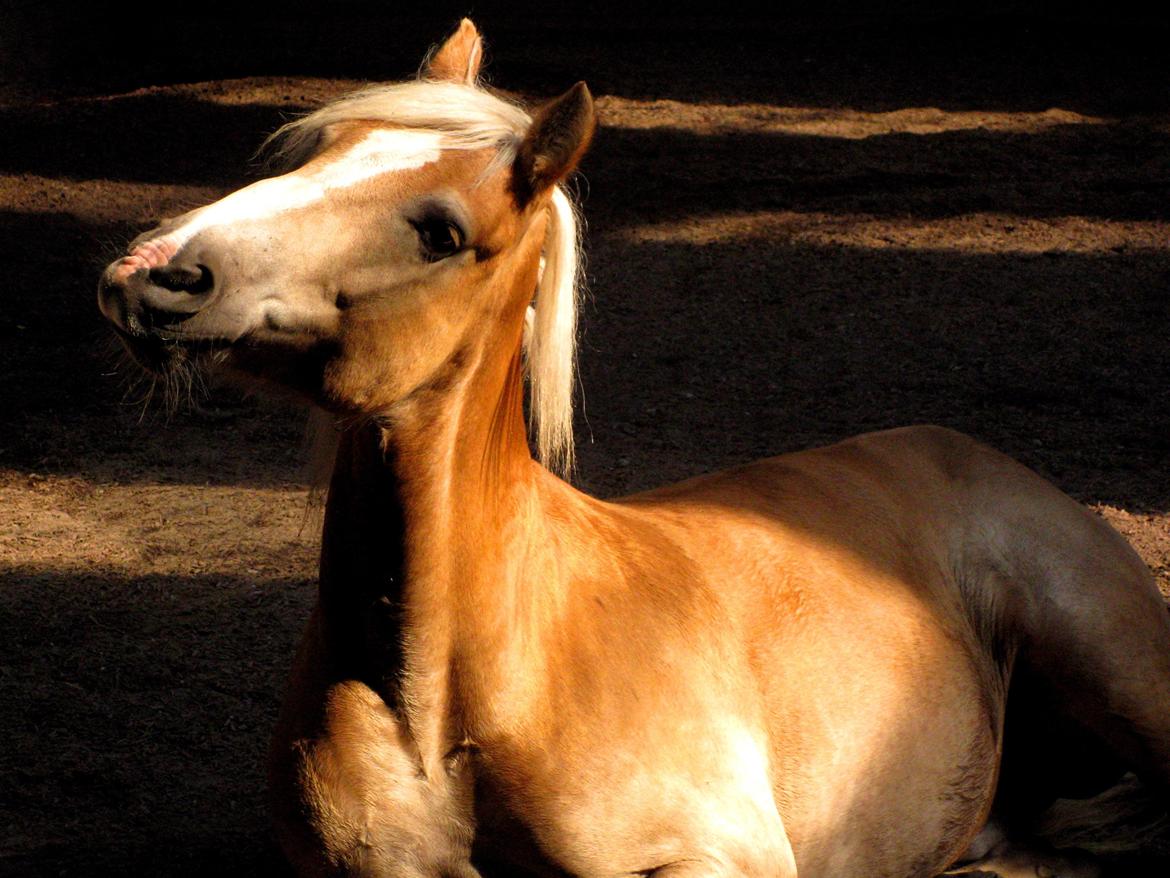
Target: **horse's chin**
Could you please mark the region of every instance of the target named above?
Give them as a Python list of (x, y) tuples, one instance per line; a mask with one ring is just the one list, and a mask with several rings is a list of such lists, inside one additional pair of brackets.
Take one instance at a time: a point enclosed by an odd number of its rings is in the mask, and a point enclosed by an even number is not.
[(307, 337), (253, 331), (233, 340), (219, 341), (204, 339), (179, 342), (167, 352), (174, 358), (163, 366), (171, 372), (196, 371), (236, 385), (251, 387), (275, 397), (316, 403), (320, 394), (326, 362), (336, 353), (334, 344)]
[(273, 396), (318, 404), (326, 362), (335, 352), (335, 343), (306, 336), (267, 333), (254, 331), (229, 340), (185, 335), (181, 333), (147, 331), (135, 335), (115, 325), (115, 331), (124, 348), (138, 367), (155, 378), (163, 380), (165, 386), (188, 383), (197, 374), (224, 380), (233, 384), (256, 387)]
[(115, 331), (125, 350), (139, 367), (152, 375), (163, 376), (174, 370), (179, 363), (187, 359), (187, 354), (183, 347), (171, 340), (150, 334), (135, 335), (115, 326)]
[(115, 327), (116, 333), (124, 348), (135, 363), (146, 372), (157, 377), (162, 377), (196, 366), (200, 368), (214, 366), (226, 359), (233, 342), (202, 338), (196, 339), (174, 334), (147, 332), (136, 334), (129, 333), (119, 327)]

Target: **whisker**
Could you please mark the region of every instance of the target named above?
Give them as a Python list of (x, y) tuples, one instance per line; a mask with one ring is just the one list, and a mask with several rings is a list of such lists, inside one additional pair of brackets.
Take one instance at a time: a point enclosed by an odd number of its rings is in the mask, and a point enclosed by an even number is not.
[(141, 401), (141, 407), (138, 419), (139, 426), (144, 422), (159, 383), (157, 376), (151, 375), (146, 395)]

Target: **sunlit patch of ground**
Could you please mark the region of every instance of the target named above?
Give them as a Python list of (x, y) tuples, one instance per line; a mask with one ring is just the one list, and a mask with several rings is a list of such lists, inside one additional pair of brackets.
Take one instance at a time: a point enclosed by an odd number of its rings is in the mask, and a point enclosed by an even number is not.
[(306, 489), (229, 486), (135, 484), (94, 484), (82, 477), (26, 475), (0, 471), (0, 508), (4, 509), (5, 527), (0, 533), (0, 560), (38, 569), (82, 572), (98, 568), (134, 575), (197, 575), (224, 574), (262, 577), (312, 572), (316, 559), (319, 517), (308, 505)]
[(717, 214), (671, 222), (647, 224), (623, 230), (623, 235), (634, 242), (659, 242), (682, 241), (699, 245), (753, 237), (768, 241), (826, 246), (839, 245), (877, 249), (928, 250), (983, 254), (1011, 254), (1064, 253), (1103, 254), (1145, 250), (1167, 251), (1170, 223), (1155, 221), (1123, 221), (1074, 216), (1041, 219), (990, 213), (967, 214), (939, 219), (873, 217), (862, 214), (845, 216), (822, 212), (757, 211), (748, 213)]
[(858, 139), (894, 134), (936, 134), (974, 130), (1005, 133), (1037, 133), (1059, 126), (1108, 124), (1114, 120), (1056, 108), (1038, 112), (949, 111), (931, 107), (907, 108), (884, 112), (866, 111), (844, 108), (787, 107), (765, 104), (703, 105), (695, 111), (694, 105), (674, 100), (635, 100), (606, 95), (597, 102), (602, 118), (611, 124), (637, 129), (693, 127), (685, 121), (680, 125), (676, 120), (697, 115), (707, 131), (720, 132), (751, 130), (756, 132)]

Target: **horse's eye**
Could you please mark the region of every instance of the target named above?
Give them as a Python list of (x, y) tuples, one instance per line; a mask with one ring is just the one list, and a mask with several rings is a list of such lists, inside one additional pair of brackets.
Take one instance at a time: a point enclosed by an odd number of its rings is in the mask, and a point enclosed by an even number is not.
[(419, 220), (413, 223), (418, 235), (423, 256), (428, 261), (438, 261), (459, 252), (463, 248), (464, 236), (462, 230), (448, 219), (441, 218)]

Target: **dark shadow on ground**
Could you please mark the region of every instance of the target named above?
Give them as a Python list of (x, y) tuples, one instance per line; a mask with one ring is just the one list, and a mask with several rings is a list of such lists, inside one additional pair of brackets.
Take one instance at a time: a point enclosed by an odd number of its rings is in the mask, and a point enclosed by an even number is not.
[[(205, 833), (196, 829), (203, 815), (191, 814), (191, 832), (144, 834), (148, 841), (140, 834), (131, 845), (122, 845), (113, 840), (97, 841), (87, 845), (73, 840), (46, 843), (34, 852), (5, 857), (0, 874), (14, 878), (121, 878), (132, 875), (167, 878), (295, 878), (273, 838), (262, 815), (247, 814), (244, 826), (239, 824)], [(211, 808), (220, 807), (217, 799), (206, 803)], [(143, 783), (159, 782), (154, 778), (141, 778)]]
[[(149, 576), (134, 578), (98, 571), (58, 571), (16, 568), (0, 571), (0, 625), (6, 633), (0, 648), (0, 698), (6, 706), (5, 745), (0, 752), (0, 823), (22, 836), (5, 841), (18, 858), (4, 851), (0, 872), (13, 875), (282, 875), (278, 857), (270, 844), (263, 800), (264, 754), (297, 637), (309, 612), (314, 588), (312, 582), (212, 576), (192, 578)], [(21, 814), (40, 814), (37, 824), (26, 823)]]
[(672, 128), (640, 129), (602, 128), (583, 167), (590, 196), (586, 215), (596, 223), (645, 224), (719, 213), (784, 210), (914, 218), (939, 218), (975, 212), (991, 212), (1023, 217), (1084, 216), (1115, 220), (1150, 220), (1170, 217), (1170, 121), (1169, 117), (1110, 124), (1061, 124), (1033, 133), (996, 132), (978, 129), (924, 135), (899, 133), (856, 139), (804, 135), (731, 131), (707, 136)]
[(140, 94), (101, 99), (77, 99), (47, 106), (0, 107), (0, 128), (16, 135), (0, 143), (0, 172), (37, 174), (67, 180), (97, 179), (221, 186), (236, 184), (247, 175), (250, 163), (257, 174), (259, 164), (249, 161), (266, 136), (290, 118), (311, 108), (306, 102), (279, 106), (259, 104), (225, 105), (174, 94)]

